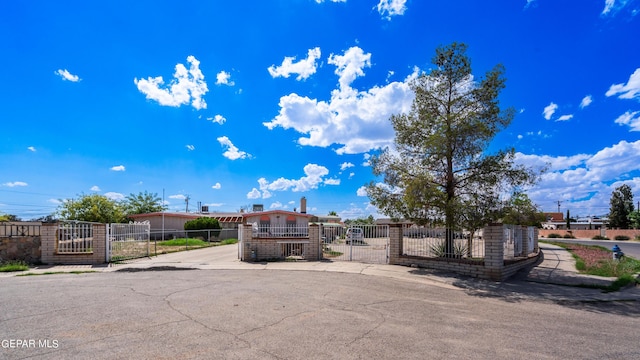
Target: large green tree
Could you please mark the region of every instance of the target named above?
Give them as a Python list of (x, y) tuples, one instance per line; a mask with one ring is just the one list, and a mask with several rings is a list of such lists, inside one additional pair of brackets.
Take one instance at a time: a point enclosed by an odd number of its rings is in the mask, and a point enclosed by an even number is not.
[(84, 195), (84, 194), (75, 199), (67, 199), (62, 201), (57, 210), (57, 214), (60, 219), (107, 223), (118, 223), (124, 221), (125, 218), (121, 204), (114, 200), (110, 199), (103, 195), (97, 194)]
[(507, 224), (508, 224), (542, 227), (542, 222), (546, 222), (546, 218), (544, 214), (530, 199), (525, 193), (519, 192), (514, 192), (504, 206), (502, 213), (502, 221)]
[(124, 211), (126, 215), (141, 214), (157, 212), (160, 212), (166, 209), (166, 206), (163, 207), (162, 200), (157, 193), (150, 193), (146, 191), (144, 193), (140, 192), (136, 194), (131, 193), (125, 198), (123, 204)]
[(630, 226), (630, 220), (629, 216), (634, 212), (633, 195), (630, 185), (624, 184), (614, 190), (610, 199), (609, 227), (613, 228), (628, 229)]
[(371, 200), (383, 213), (394, 218), (404, 218), (422, 224), (440, 221), (446, 226), (445, 254), (453, 256), (453, 232), (460, 229), (466, 209), (475, 197), (484, 204), (494, 202), (500, 192), (507, 188), (523, 186), (534, 182), (537, 177), (533, 170), (514, 164), (515, 151), (511, 148), (490, 152), (488, 146), (497, 133), (509, 125), (515, 113), (513, 109), (500, 110), (498, 95), (505, 85), (504, 68), (500, 64), (487, 73), (483, 79), (477, 79), (472, 75), (470, 58), (466, 55), (466, 45), (455, 43), (437, 49), (432, 61), (435, 66), (429, 73), (419, 76), (412, 84), (415, 97), (409, 113), (393, 115), (391, 121), (395, 131), (395, 149), (385, 149), (371, 160), (374, 175), (383, 177), (383, 184), (370, 183), (366, 190)]

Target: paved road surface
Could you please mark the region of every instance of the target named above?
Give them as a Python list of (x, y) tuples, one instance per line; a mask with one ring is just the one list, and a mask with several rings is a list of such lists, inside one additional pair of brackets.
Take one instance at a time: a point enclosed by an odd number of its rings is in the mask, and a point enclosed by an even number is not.
[[(124, 358), (147, 359), (511, 359), (570, 359), (583, 358), (639, 359), (640, 355), (637, 332), (640, 327), (640, 309), (636, 303), (579, 303), (563, 301), (558, 303), (536, 300), (542, 292), (554, 290), (548, 286), (502, 284), (500, 288), (487, 291), (457, 289), (375, 276), (329, 272), (268, 270), (201, 270), (136, 271), (51, 275), (0, 278), (0, 342), (0, 359), (109, 359)], [(16, 340), (26, 341), (34, 340), (34, 346), (16, 347)]]

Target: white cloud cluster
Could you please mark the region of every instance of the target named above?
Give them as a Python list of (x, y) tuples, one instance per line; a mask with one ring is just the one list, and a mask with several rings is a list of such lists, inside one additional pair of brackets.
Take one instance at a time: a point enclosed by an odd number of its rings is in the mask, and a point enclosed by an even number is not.
[(224, 71), (220, 71), (216, 76), (216, 85), (223, 85), (234, 86), (235, 82), (230, 80), (231, 76), (232, 75), (228, 72)]
[(219, 114), (218, 114), (213, 117), (208, 117), (207, 120), (212, 122), (217, 123), (221, 125), (225, 123), (226, 122), (226, 118)]
[(227, 136), (217, 137), (217, 141), (226, 149), (223, 156), (231, 160), (243, 159), (251, 157), (251, 155), (243, 151), (240, 151), (230, 140)]
[(627, 83), (625, 84), (615, 84), (611, 86), (605, 95), (608, 97), (617, 95), (621, 99), (636, 99), (640, 100), (640, 67), (631, 74)]
[(35, 147), (31, 146), (30, 145), (27, 149), (32, 152), (36, 152), (37, 151)]
[(110, 168), (111, 171), (122, 172), (126, 170), (125, 166), (121, 165), (116, 165), (118, 166), (114, 166)]
[(16, 181), (14, 182), (7, 182), (2, 184), (2, 186), (11, 187), (25, 187), (29, 185), (25, 182), (20, 181)]
[(259, 188), (253, 188), (247, 195), (247, 199), (256, 199), (261, 197), (264, 199), (270, 198), (273, 191), (286, 191), (290, 190), (294, 192), (303, 192), (318, 188), (318, 186), (322, 184), (327, 185), (339, 185), (340, 181), (336, 179), (326, 178), (330, 171), (326, 167), (311, 163), (304, 166), (303, 170), (305, 175), (299, 179), (286, 179), (282, 177), (270, 183), (267, 179), (263, 178), (258, 179)]
[(218, 181), (216, 184), (212, 185), (212, 189), (217, 190), (221, 189), (221, 185)]
[(187, 144), (185, 147), (189, 150), (187, 151), (191, 151), (195, 150), (195, 146), (190, 144)]
[(546, 120), (550, 120), (551, 118), (558, 108), (558, 105), (552, 102), (547, 106), (545, 107), (543, 111), (543, 115)]
[(64, 69), (59, 69), (54, 72), (54, 73), (59, 76), (64, 80), (66, 81), (77, 82), (81, 80), (78, 75), (71, 74), (68, 70)]
[(339, 87), (331, 92), (331, 97), (328, 102), (292, 93), (281, 98), (279, 102), (280, 112), (272, 121), (263, 123), (270, 130), (279, 126), (285, 129), (292, 129), (309, 136), (298, 138), (299, 145), (326, 147), (335, 144), (342, 145), (335, 150), (339, 154), (349, 154), (362, 153), (374, 149), (389, 146), (393, 143), (393, 130), (389, 119), (391, 115), (409, 111), (414, 97), (409, 82), (417, 77), (419, 70), (417, 69), (402, 82), (393, 82), (381, 87), (375, 86), (365, 91), (358, 91), (350, 86), (357, 77), (365, 75), (363, 69), (371, 66), (371, 53), (365, 53), (358, 47), (352, 47), (340, 55), (331, 54), (328, 59), (328, 63), (336, 66), (335, 74), (339, 77)]
[(392, 16), (403, 15), (406, 10), (406, 0), (380, 0), (377, 6), (378, 12), (384, 17), (389, 20), (390, 20)]
[(274, 79), (279, 76), (287, 78), (292, 74), (298, 74), (296, 81), (304, 80), (315, 73), (317, 68), (317, 61), (321, 55), (321, 51), (319, 47), (317, 47), (308, 50), (308, 54), (306, 58), (294, 63), (297, 57), (285, 57), (281, 65), (279, 66), (271, 65), (267, 70)]
[(176, 64), (175, 71), (172, 81), (165, 87), (162, 75), (154, 78), (140, 79), (135, 78), (134, 81), (139, 91), (146, 95), (147, 99), (157, 101), (160, 105), (178, 107), (189, 103), (197, 110), (204, 109), (208, 106), (202, 97), (209, 91), (202, 72), (199, 68), (200, 61), (191, 55), (187, 57), (187, 61), (190, 65), (188, 71), (184, 64)]
[(356, 166), (352, 163), (348, 162), (343, 162), (340, 166), (340, 170), (343, 171), (347, 169)]
[(104, 196), (111, 200), (118, 201), (124, 200), (125, 198), (125, 196), (123, 194), (115, 192), (108, 192), (104, 194)]
[(629, 182), (635, 192), (640, 190), (640, 140), (633, 142), (622, 141), (610, 147), (604, 148), (593, 155), (585, 154), (580, 154), (568, 157), (561, 156), (557, 157), (517, 154), (516, 161), (527, 166), (541, 167), (547, 164), (550, 170), (543, 174), (539, 183), (527, 192), (533, 202), (542, 206), (546, 205), (546, 211), (553, 210), (552, 204), (559, 200), (571, 202), (571, 208), (587, 214), (601, 215), (609, 212), (607, 208), (612, 190), (623, 182)]
[(603, 15), (605, 15), (609, 13), (612, 9), (615, 3), (615, 0), (605, 0), (605, 6), (602, 12)]
[(90, 190), (96, 192), (100, 192), (101, 190), (99, 186), (95, 185), (91, 187)]
[(632, 112), (628, 111), (616, 119), (615, 122), (620, 125), (626, 125), (630, 127), (630, 131), (640, 131), (640, 111)]
[(582, 99), (580, 104), (580, 108), (583, 109), (590, 105), (593, 101), (593, 97), (591, 95), (587, 95)]

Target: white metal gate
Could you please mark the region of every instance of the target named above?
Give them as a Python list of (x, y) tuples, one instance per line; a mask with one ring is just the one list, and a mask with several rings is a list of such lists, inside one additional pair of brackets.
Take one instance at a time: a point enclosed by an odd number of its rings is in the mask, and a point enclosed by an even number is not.
[(356, 261), (366, 263), (372, 263), (387, 264), (389, 256), (389, 225), (354, 225), (347, 228), (336, 230), (335, 228), (323, 227), (321, 235), (323, 244), (323, 258), (331, 260)]
[(150, 256), (150, 223), (146, 221), (144, 222), (134, 222), (127, 224), (114, 223), (107, 226), (107, 242), (106, 246), (107, 260), (109, 262)]

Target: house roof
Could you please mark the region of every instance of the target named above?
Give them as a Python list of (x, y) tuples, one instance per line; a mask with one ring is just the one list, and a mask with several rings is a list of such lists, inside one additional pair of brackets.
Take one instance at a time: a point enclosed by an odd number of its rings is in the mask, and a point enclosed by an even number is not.
[(255, 217), (260, 217), (266, 215), (270, 215), (274, 214), (278, 215), (282, 215), (298, 217), (304, 217), (309, 218), (313, 216), (309, 214), (290, 211), (280, 210), (270, 210), (268, 211), (256, 212), (248, 213), (244, 213), (244, 218)]

